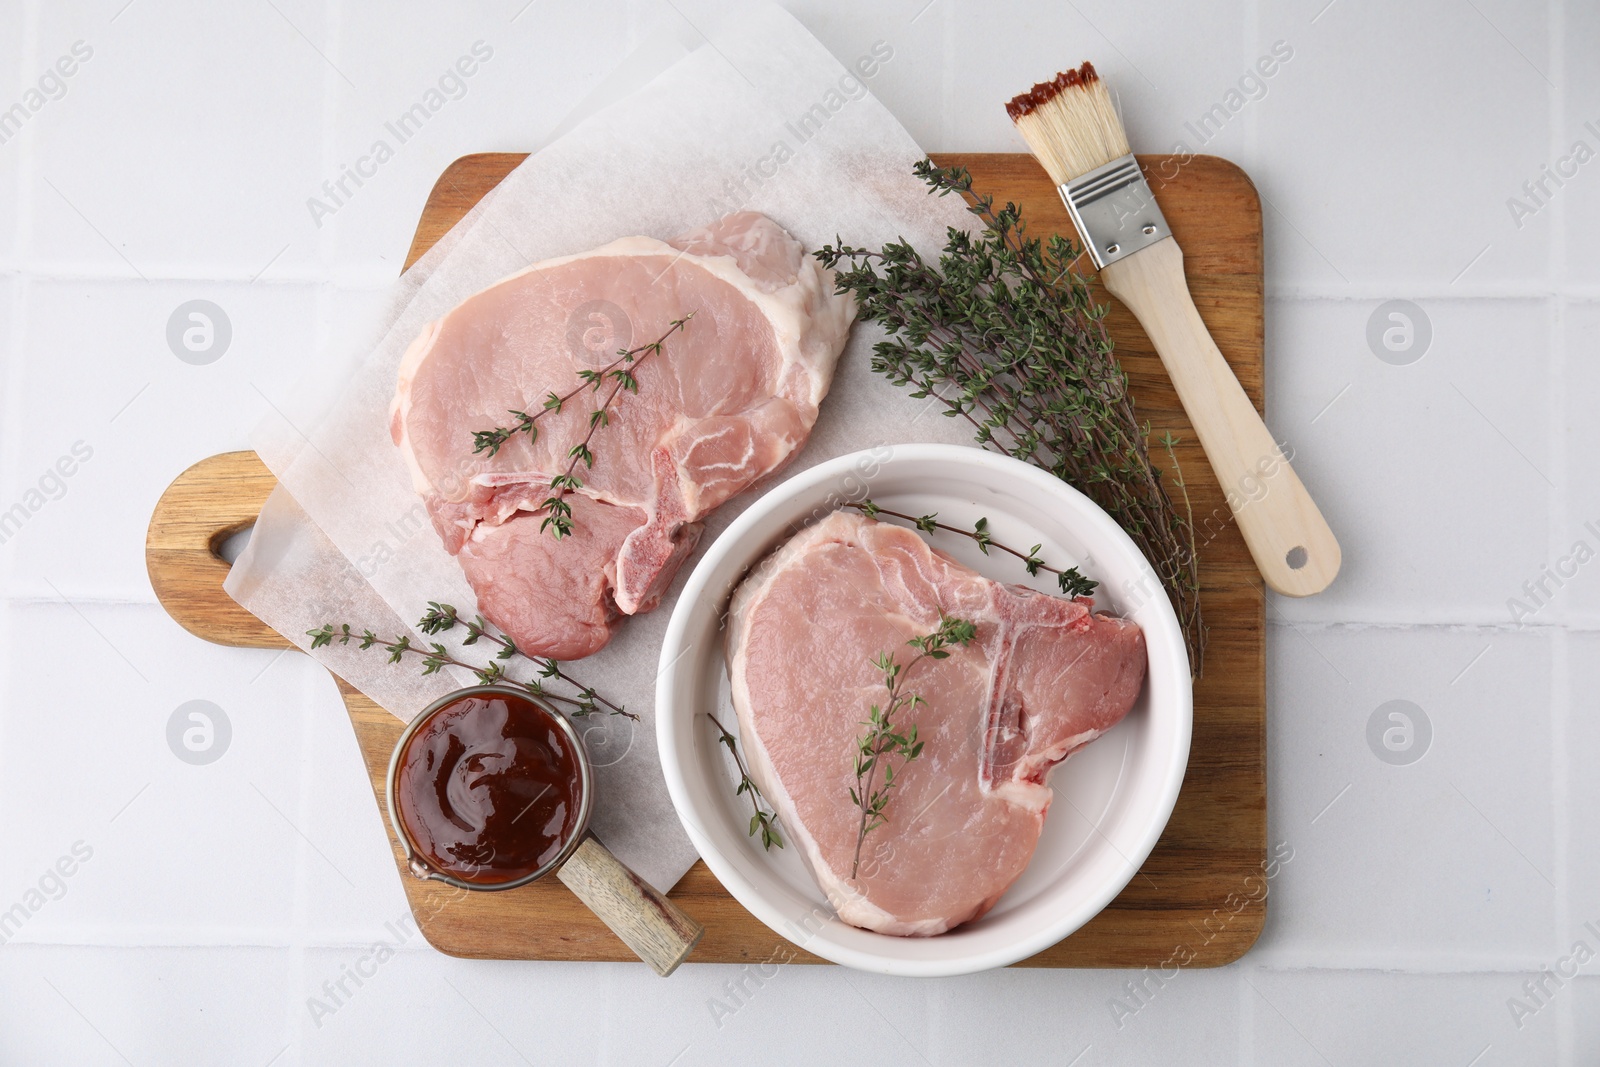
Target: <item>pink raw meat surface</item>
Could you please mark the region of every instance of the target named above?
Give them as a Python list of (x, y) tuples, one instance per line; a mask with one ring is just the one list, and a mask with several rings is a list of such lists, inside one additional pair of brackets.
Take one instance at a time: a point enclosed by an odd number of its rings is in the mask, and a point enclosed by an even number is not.
[[(1148, 664), (1141, 630), (1131, 622), (1092, 613), (1092, 599), (1067, 599), (989, 580), (930, 548), (915, 532), (840, 510), (797, 535), (756, 568), (735, 592), (726, 642), (732, 693), (750, 772), (842, 920), (887, 935), (937, 935), (985, 914), (1024, 870), (1035, 850), (1053, 793), (1046, 782), (1052, 767), (1120, 721), (1138, 697)], [(851, 761), (871, 705), (885, 703), (883, 677), (870, 660), (889, 650), (905, 665), (917, 654), (905, 642), (938, 629), (941, 612), (976, 623), (976, 638), (941, 661), (925, 660), (904, 677), (904, 689), (927, 702), (896, 717), (902, 731), (914, 722), (925, 749), (897, 773), (884, 824), (867, 835), (857, 879), (850, 878), (861, 813), (848, 792), (856, 784)]]
[[(699, 537), (702, 519), (714, 508), (784, 465), (807, 440), (856, 310), (852, 298), (833, 293), (833, 278), (787, 233), (764, 215), (742, 211), (666, 243), (649, 237), (627, 237), (592, 252), (540, 262), (469, 298), (423, 330), (402, 359), (390, 430), (447, 551), (456, 555), (485, 615), (528, 653), (567, 660), (593, 654), (607, 643), (623, 617), (653, 609)], [(546, 395), (570, 392), (583, 369), (601, 370), (622, 350), (650, 343), (691, 312), (694, 318), (637, 368), (638, 393), (620, 392), (592, 443), (594, 466), (576, 470), (585, 486), (570, 496), (574, 532), (561, 540), (540, 529), (551, 478), (566, 471), (569, 451), (588, 431), (590, 414), (606, 394), (585, 391), (539, 420), (537, 441), (518, 433), (493, 456), (473, 453), (473, 431), (512, 424), (511, 410), (538, 412)]]

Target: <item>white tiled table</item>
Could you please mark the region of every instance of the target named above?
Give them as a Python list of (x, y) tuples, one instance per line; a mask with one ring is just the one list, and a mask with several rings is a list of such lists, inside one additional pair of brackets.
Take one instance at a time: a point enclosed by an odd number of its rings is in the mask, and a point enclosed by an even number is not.
[[(1583, 141), (1600, 151), (1600, 13), (1590, 2), (1228, 0), (1202, 5), (801, 0), (790, 7), (840, 57), (884, 39), (896, 49), (872, 87), (928, 150), (1020, 151), (999, 103), (1029, 82), (1088, 55), (1116, 84), (1137, 147), (1215, 152), (1245, 166), (1266, 202), (1270, 418), (1345, 544), (1345, 574), (1324, 597), (1270, 605), (1270, 834), (1295, 850), (1273, 890), (1266, 935), (1240, 965), (1182, 973), (1117, 1025), (1113, 1004), (1130, 975), (1113, 971), (1014, 971), (941, 982), (894, 981), (830, 968), (786, 967), (719, 1023), (710, 1010), (736, 969), (691, 965), (665, 983), (640, 966), (458, 962), (410, 937), (348, 997), (327, 993), (407, 911), (355, 744), (330, 679), (305, 657), (218, 648), (188, 637), (155, 605), (142, 560), (143, 527), (159, 491), (190, 461), (245, 445), (248, 429), (330, 350), (332, 308), (374, 299), (397, 270), (423, 197), (446, 162), (469, 151), (528, 149), (671, 8), (642, 0), (488, 0), (451, 13), (423, 4), (0, 0), (0, 109), (12, 105), (81, 40), (92, 52), (0, 149), (0, 507), (40, 502), (0, 548), (0, 910), (22, 902), (28, 915), (0, 949), (0, 1064), (453, 1062), (464, 1043), (474, 1063), (865, 1062), (1591, 1064), (1600, 1056), (1600, 962), (1532, 997), (1523, 988), (1583, 943), (1600, 953), (1600, 818), (1600, 562), (1587, 562), (1525, 620), (1507, 604), (1579, 543), (1600, 552), (1600, 472), (1593, 415), (1600, 396), (1600, 160), (1586, 163), (1518, 227), (1507, 201)], [(465, 89), (319, 227), (305, 203), (478, 39), (495, 50)], [(234, 338), (223, 359), (198, 367), (174, 359), (164, 336), (173, 308), (198, 297), (224, 307)], [(191, 767), (168, 750), (167, 719), (191, 698), (222, 706), (233, 732), (221, 762)], [(1381, 762), (1366, 742), (1369, 716), (1394, 698), (1422, 707), (1433, 728), (1427, 756), (1410, 766)], [(1373, 310), (1391, 298), (1416, 302), (1432, 325), (1429, 351), (1409, 366), (1380, 361), (1365, 339)], [(1293, 54), (1203, 146), (1188, 129), (1280, 40)], [(45, 474), (78, 446), (70, 478)]]

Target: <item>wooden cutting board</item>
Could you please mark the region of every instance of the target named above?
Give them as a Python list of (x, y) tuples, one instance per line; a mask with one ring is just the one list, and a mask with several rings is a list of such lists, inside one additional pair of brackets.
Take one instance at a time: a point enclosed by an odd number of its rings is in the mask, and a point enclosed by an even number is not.
[[(1259, 577), (1152, 347), (1132, 316), (1118, 304), (1108, 320), (1143, 418), (1185, 439), (1179, 451), (1202, 536), (1203, 607), (1211, 629), (1204, 675), (1196, 684), (1193, 744), (1182, 791), (1168, 826), (1140, 872), (1103, 912), (1075, 934), (1023, 963), (1031, 966), (1169, 967), (1188, 957), (1187, 965), (1215, 966), (1237, 959), (1255, 942), (1265, 919), (1265, 896), (1259, 876), (1266, 856), (1264, 598)], [(1243, 171), (1216, 157), (1140, 157), (1185, 254), (1191, 292), (1212, 334), (1258, 408), (1263, 406), (1262, 224), (1258, 197)], [(225, 645), (283, 649), (285, 640), (235, 604), (220, 588), (229, 567), (216, 552), (225, 537), (251, 524), (276, 482), (253, 452), (212, 456), (180, 475), (159, 501), (148, 529), (147, 562), (152, 585), (169, 614), (195, 635)], [(621, 961), (635, 957), (554, 878), (506, 892), (471, 894), (408, 876), (391, 829), (391, 844), (418, 927), (439, 951), (463, 957)], [(669, 895), (708, 928), (692, 962), (742, 962), (768, 959), (786, 943), (733, 900), (702, 862), (697, 862)], [(968, 166), (979, 190), (1018, 203), (1034, 235), (1074, 231), (1045, 172), (1027, 155), (935, 155), (936, 162)], [(525, 157), (499, 153), (465, 156), (439, 178), (424, 209), (406, 262), (407, 268)], [(386, 766), (403, 723), (338, 679), (381, 813)], [(790, 945), (801, 961), (823, 962)]]

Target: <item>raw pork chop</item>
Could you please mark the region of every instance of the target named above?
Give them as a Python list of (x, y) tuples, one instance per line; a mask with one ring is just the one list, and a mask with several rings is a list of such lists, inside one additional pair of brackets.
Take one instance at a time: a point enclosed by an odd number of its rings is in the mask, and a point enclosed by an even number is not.
[[(795, 536), (749, 576), (734, 594), (727, 643), (733, 697), (750, 772), (842, 920), (887, 934), (933, 936), (984, 914), (1019, 876), (1034, 852), (1053, 793), (1045, 781), (1052, 768), (1120, 720), (1137, 698), (1147, 666), (1143, 635), (1135, 623), (1091, 613), (1091, 599), (1070, 600), (988, 580), (931, 549), (915, 532), (840, 511)], [(904, 665), (917, 654), (905, 642), (938, 629), (940, 609), (976, 624), (976, 638), (941, 661), (925, 660), (903, 678), (904, 691), (921, 695), (927, 704), (896, 715), (901, 732), (915, 722), (925, 746), (920, 757), (897, 770), (884, 824), (866, 836), (858, 879), (850, 880), (861, 812), (848, 793), (856, 785), (851, 762), (871, 704), (884, 704), (883, 675), (868, 661), (888, 650)]]
[[(470, 298), (424, 329), (403, 357), (390, 427), (445, 548), (458, 557), (483, 614), (532, 654), (569, 660), (604, 647), (622, 617), (653, 609), (699, 536), (702, 518), (724, 501), (782, 466), (807, 440), (855, 312), (853, 300), (833, 292), (833, 278), (787, 233), (761, 214), (742, 211), (669, 242), (630, 236), (591, 252), (540, 262)], [(577, 468), (584, 487), (569, 497), (574, 532), (561, 540), (540, 529), (551, 477), (566, 471), (569, 449), (586, 435), (590, 413), (606, 393), (584, 392), (539, 420), (537, 441), (518, 433), (493, 457), (473, 453), (473, 431), (512, 424), (511, 410), (537, 412), (548, 393), (565, 394), (580, 383), (580, 369), (601, 370), (622, 350), (650, 343), (691, 311), (695, 317), (637, 369), (638, 393), (621, 392), (592, 442), (593, 469)]]

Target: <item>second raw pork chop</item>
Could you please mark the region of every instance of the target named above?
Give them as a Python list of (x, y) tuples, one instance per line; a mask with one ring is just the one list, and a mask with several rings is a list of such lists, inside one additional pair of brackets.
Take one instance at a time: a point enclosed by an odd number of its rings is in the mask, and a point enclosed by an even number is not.
[[(653, 609), (694, 545), (705, 514), (786, 463), (808, 438), (854, 315), (853, 300), (833, 292), (833, 278), (788, 234), (764, 215), (743, 211), (669, 241), (628, 237), (588, 253), (541, 262), (475, 295), (424, 329), (402, 359), (390, 430), (447, 551), (457, 556), (484, 615), (530, 654), (571, 660), (604, 647), (622, 617)], [(592, 440), (593, 468), (576, 468), (584, 487), (570, 495), (573, 532), (560, 540), (542, 529), (541, 505), (611, 382), (599, 394), (586, 390), (539, 420), (537, 441), (517, 433), (493, 456), (473, 453), (473, 431), (510, 425), (513, 411), (539, 412), (547, 395), (569, 393), (584, 369), (599, 371), (617, 358), (617, 351), (649, 344), (690, 313), (695, 317), (635, 370), (639, 391), (620, 393)]]
[[(1147, 665), (1143, 634), (1135, 623), (1093, 613), (1089, 598), (1065, 599), (990, 580), (941, 555), (910, 530), (840, 511), (797, 535), (753, 571), (734, 594), (727, 640), (732, 693), (749, 770), (841, 919), (856, 926), (896, 935), (936, 935), (985, 914), (1026, 867), (1035, 850), (1052, 795), (1046, 778), (1054, 766), (1121, 720), (1139, 695)], [(861, 813), (848, 792), (856, 785), (851, 761), (871, 705), (886, 703), (883, 676), (870, 660), (892, 651), (903, 666), (917, 654), (905, 642), (938, 630), (941, 612), (976, 624), (976, 639), (943, 660), (924, 660), (902, 676), (904, 691), (919, 694), (926, 703), (899, 713), (895, 724), (902, 734), (914, 721), (924, 746), (920, 757), (899, 767), (883, 824), (865, 839), (858, 878), (850, 878)]]

